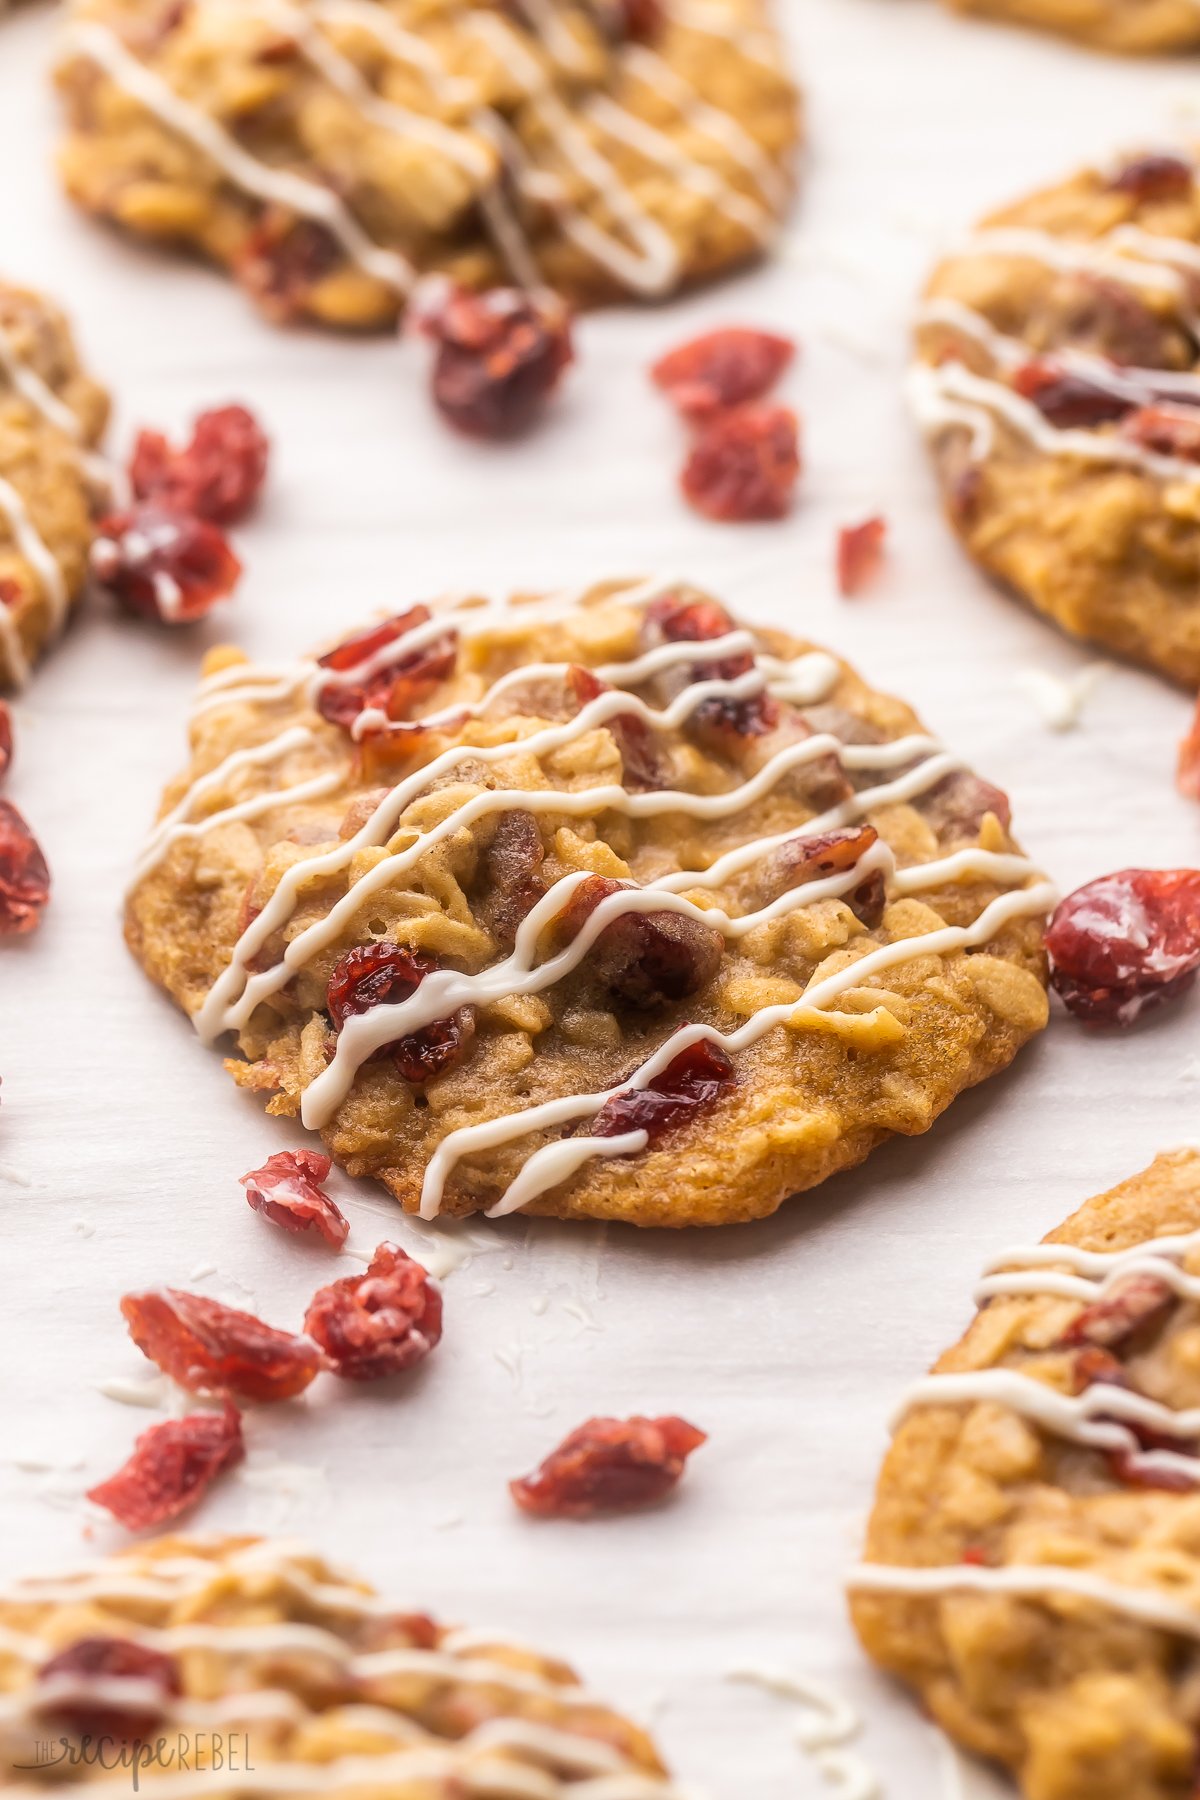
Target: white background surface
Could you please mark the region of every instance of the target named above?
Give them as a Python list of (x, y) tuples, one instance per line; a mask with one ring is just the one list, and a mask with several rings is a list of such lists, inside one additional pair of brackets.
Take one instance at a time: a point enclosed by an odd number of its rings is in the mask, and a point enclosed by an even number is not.
[[(546, 429), (525, 445), (493, 452), (456, 441), (430, 418), (419, 345), (274, 334), (218, 276), (125, 245), (67, 209), (50, 172), (55, 110), (44, 79), (53, 22), (43, 6), (0, 24), (0, 268), (67, 301), (92, 364), (119, 399), (112, 445), (123, 451), (139, 421), (179, 428), (201, 406), (240, 397), (260, 411), (277, 444), (269, 503), (240, 540), (249, 571), (233, 611), (194, 635), (160, 636), (97, 612), (80, 623), (16, 708), (20, 755), (8, 789), (40, 831), (57, 879), (54, 903), (36, 939), (0, 950), (0, 1304), (5, 1372), (0, 1455), (0, 1571), (18, 1574), (119, 1543), (118, 1530), (89, 1522), (80, 1493), (116, 1466), (153, 1415), (104, 1398), (95, 1383), (143, 1372), (116, 1310), (122, 1291), (160, 1282), (197, 1287), (293, 1327), (330, 1264), (251, 1214), (235, 1178), (302, 1135), (265, 1119), (132, 965), (118, 934), (121, 885), (167, 773), (182, 760), (184, 710), (203, 645), (227, 636), (271, 658), (444, 587), (570, 584), (617, 572), (672, 569), (708, 582), (741, 611), (832, 642), (1012, 792), (1021, 837), (1064, 887), (1123, 865), (1200, 861), (1200, 813), (1173, 794), (1171, 772), (1188, 705), (1150, 676), (1114, 671), (1071, 736), (1052, 736), (1017, 685), (1021, 670), (1074, 671), (1092, 658), (977, 579), (946, 534), (899, 390), (911, 297), (936, 246), (982, 210), (1089, 157), (1177, 131), (1200, 82), (1185, 64), (1125, 64), (949, 17), (931, 0), (794, 0), (789, 25), (812, 105), (810, 171), (781, 262), (668, 311), (611, 313), (582, 323), (579, 364)], [(965, 1323), (971, 1279), (988, 1250), (1045, 1232), (1078, 1202), (1198, 1130), (1200, 1005), (1194, 1002), (1126, 1040), (1088, 1039), (1061, 1017), (1009, 1075), (964, 1099), (927, 1138), (896, 1144), (765, 1225), (683, 1238), (505, 1222), (448, 1281), (444, 1346), (403, 1392), (356, 1392), (324, 1379), (304, 1403), (251, 1418), (249, 1463), (197, 1515), (203, 1528), (282, 1528), (356, 1564), (403, 1604), (516, 1631), (576, 1658), (599, 1689), (659, 1717), (674, 1764), (721, 1800), (807, 1800), (823, 1789), (792, 1743), (789, 1709), (724, 1680), (736, 1664), (767, 1660), (832, 1680), (869, 1714), (865, 1745), (893, 1800), (928, 1800), (948, 1778), (929, 1728), (866, 1667), (844, 1622), (838, 1572), (852, 1558), (895, 1395)], [(789, 388), (805, 419), (807, 466), (796, 516), (782, 526), (712, 527), (686, 513), (673, 488), (681, 436), (642, 373), (650, 357), (698, 327), (732, 320), (796, 332), (804, 351)], [(588, 1414), (678, 1410), (712, 1433), (675, 1505), (651, 1516), (577, 1526), (523, 1522), (504, 1486)], [(851, 603), (835, 597), (831, 561), (836, 526), (877, 508), (889, 516), (892, 552), (887, 580)], [(382, 1196), (334, 1177), (359, 1245), (416, 1238)]]

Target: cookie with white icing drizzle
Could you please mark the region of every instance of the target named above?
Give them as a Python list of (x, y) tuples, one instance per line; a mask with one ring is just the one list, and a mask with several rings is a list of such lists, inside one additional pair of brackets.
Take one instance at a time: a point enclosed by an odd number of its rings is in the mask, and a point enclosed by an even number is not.
[(1153, 54), (1200, 49), (1200, 9), (1195, 0), (943, 0), (951, 9), (962, 13), (1048, 29), (1105, 50), (1128, 54)]
[(57, 307), (42, 295), (0, 281), (0, 687), (21, 685), (44, 648), (57, 636), (84, 585), (98, 502), (103, 499), (103, 474), (96, 451), (107, 422), (108, 396), (81, 367), (68, 323)]
[[(119, 1746), (134, 1736), (151, 1751), (138, 1765), (139, 1789), (151, 1800), (189, 1800), (189, 1796), (386, 1794), (393, 1800), (452, 1794), (504, 1800), (683, 1800), (683, 1790), (671, 1782), (648, 1735), (582, 1686), (569, 1667), (495, 1631), (446, 1628), (422, 1613), (402, 1611), (297, 1543), (250, 1538), (167, 1537), (100, 1562), (0, 1588), (0, 1782), (8, 1794), (31, 1796), (96, 1783), (107, 1792), (130, 1781)], [(84, 1732), (111, 1740), (106, 1759), (73, 1760), (65, 1753), (38, 1772), (37, 1742), (77, 1746)], [(220, 1742), (224, 1763), (198, 1747)]]
[(141, 236), (192, 247), (230, 269), (272, 316), (368, 330), (392, 324), (421, 273), (437, 270), (471, 286), (552, 286), (574, 301), (659, 297), (761, 255), (787, 206), (799, 127), (797, 97), (761, 0), (538, 0), (492, 9), (443, 0), (153, 0), (74, 0), (64, 32), (59, 78), (69, 120), (61, 164), (68, 190), (83, 207)]
[(918, 357), (910, 385), (915, 413), (930, 442), (949, 520), (979, 566), (1071, 632), (1158, 670), (1194, 690), (1200, 683), (1200, 186), (1190, 159), (1154, 151), (1092, 169), (992, 216), (942, 263), (932, 278), (918, 317)]
[(1191, 1800), (1200, 1749), (1200, 1559), (1196, 1553), (1200, 1507), (1200, 1146), (1162, 1154), (1151, 1167), (1087, 1203), (1040, 1245), (1006, 1250), (989, 1259), (977, 1295), (982, 1307), (962, 1340), (904, 1397), (868, 1531), (864, 1563), (850, 1577), (854, 1621), (870, 1655), (915, 1688), (937, 1722), (961, 1744), (1012, 1769), (1029, 1800)]
[(716, 601), (665, 579), (491, 606), (477, 601), (414, 609), (309, 662), (256, 670), (231, 653), (206, 675), (192, 722), (192, 763), (171, 788), (130, 890), (126, 931), (135, 954), (211, 1042), (236, 1038), (235, 1079), (315, 1130), (351, 1172), (374, 1175), (423, 1216), (518, 1210), (673, 1226), (751, 1219), (863, 1157), (888, 1134), (924, 1132), (959, 1091), (1001, 1068), (1047, 1019), (1040, 934), (1054, 892), (1011, 841), (1006, 796), (968, 772), (900, 702), (873, 692), (836, 659), (774, 631), (740, 629)]

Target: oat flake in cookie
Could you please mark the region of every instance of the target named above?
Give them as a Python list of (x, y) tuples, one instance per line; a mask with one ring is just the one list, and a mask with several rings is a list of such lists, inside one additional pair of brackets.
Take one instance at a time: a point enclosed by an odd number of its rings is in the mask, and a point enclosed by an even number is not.
[(66, 25), (58, 76), (68, 119), (61, 166), (69, 192), (83, 207), (145, 237), (193, 247), (228, 268), (271, 316), (370, 329), (393, 323), (420, 273), (441, 270), (470, 287), (548, 284), (573, 301), (658, 297), (756, 257), (769, 243), (791, 196), (790, 162), (799, 136), (798, 101), (762, 0), (538, 0), (503, 8), (388, 0), (75, 0)]
[(95, 453), (107, 423), (108, 396), (81, 368), (68, 324), (58, 308), (41, 295), (0, 281), (0, 689), (22, 684), (42, 651), (58, 635), (84, 586), (97, 508), (102, 505), (108, 473)]
[(1200, 375), (1197, 371), (1200, 285), (1200, 193), (1191, 161), (1154, 151), (1091, 170), (992, 216), (935, 271), (919, 315), (918, 362), (911, 381), (915, 410), (931, 445), (951, 523), (980, 566), (1073, 633), (1156, 669), (1192, 689), (1200, 685)]
[[(7, 1792), (33, 1797), (70, 1786), (129, 1792), (130, 1764), (118, 1756), (139, 1741), (138, 1789), (161, 1800), (260, 1793), (420, 1800), (431, 1794), (488, 1795), (494, 1800), (564, 1800), (602, 1793), (618, 1800), (681, 1800), (648, 1735), (584, 1688), (570, 1668), (496, 1632), (445, 1627), (422, 1613), (403, 1612), (299, 1545), (259, 1539), (169, 1537), (61, 1575), (24, 1580), (0, 1592), (4, 1655), (0, 1677), (0, 1782)], [(83, 1735), (114, 1740), (103, 1763), (61, 1758), (38, 1771), (37, 1743), (77, 1748)], [(223, 1761), (201, 1748), (216, 1744)]]
[(423, 1215), (518, 1210), (676, 1226), (753, 1219), (865, 1155), (889, 1133), (922, 1133), (959, 1091), (1001, 1068), (1047, 1019), (1041, 930), (1054, 894), (1010, 838), (1006, 796), (968, 771), (900, 702), (870, 690), (837, 659), (775, 631), (739, 628), (720, 604), (676, 583), (648, 581), (497, 606), (462, 602), (379, 622), (314, 661), (256, 670), (230, 651), (210, 663), (192, 722), (192, 763), (172, 785), (131, 889), (126, 930), (135, 954), (212, 1043), (236, 1033), (235, 1080), (315, 1130), (352, 1174), (372, 1174)]
[(865, 1563), (852, 1575), (852, 1611), (871, 1656), (915, 1688), (928, 1712), (961, 1744), (1012, 1769), (1029, 1800), (1190, 1800), (1195, 1793), (1200, 1727), (1196, 1669), (1200, 1632), (1200, 1457), (1200, 1379), (1197, 1374), (1197, 1302), (1200, 1298), (1200, 1149), (1161, 1155), (1150, 1168), (1088, 1203), (1040, 1245), (1004, 1250), (989, 1260), (977, 1295), (983, 1306), (965, 1336), (905, 1398), (868, 1531)]

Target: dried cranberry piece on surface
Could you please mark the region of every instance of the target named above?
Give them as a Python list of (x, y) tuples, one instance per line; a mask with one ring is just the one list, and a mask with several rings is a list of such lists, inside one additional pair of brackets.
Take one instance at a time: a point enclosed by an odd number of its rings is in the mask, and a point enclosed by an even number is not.
[[(385, 939), (352, 948), (338, 961), (328, 985), (327, 1003), (335, 1028), (340, 1030), (348, 1017), (368, 1011), (381, 1004), (398, 1003), (412, 996), (423, 979), (439, 965), (427, 956)], [(417, 1085), (448, 1069), (465, 1055), (474, 1037), (474, 1011), (464, 1006), (448, 1018), (436, 1020), (412, 1033), (398, 1037), (386, 1046), (403, 1078)]]
[[(1086, 1346), (1109, 1353), (1128, 1347), (1136, 1338), (1155, 1331), (1174, 1309), (1178, 1299), (1166, 1282), (1153, 1275), (1132, 1275), (1114, 1284), (1107, 1294), (1082, 1309), (1063, 1336), (1062, 1343), (1069, 1346)], [(1097, 1372), (1092, 1372), (1092, 1380), (1101, 1378)]]
[(1098, 383), (1069, 371), (1050, 359), (1034, 359), (1020, 366), (1011, 379), (1016, 392), (1036, 406), (1048, 421), (1059, 428), (1089, 428), (1122, 418), (1134, 410), (1135, 403)]
[(839, 592), (847, 598), (856, 594), (873, 579), (882, 565), (887, 528), (886, 521), (881, 515), (875, 515), (857, 525), (845, 527), (839, 531), (837, 543), (837, 576)]
[(694, 509), (717, 522), (738, 522), (778, 520), (787, 515), (800, 469), (798, 418), (791, 408), (753, 404), (717, 415), (700, 431), (680, 477), (683, 493)]
[(737, 1081), (733, 1064), (724, 1049), (707, 1039), (702, 1039), (682, 1050), (646, 1088), (625, 1090), (611, 1097), (584, 1129), (589, 1136), (616, 1136), (639, 1130), (646, 1130), (652, 1147), (665, 1132), (682, 1125), (713, 1104)]
[[(357, 682), (323, 681), (316, 699), (317, 710), (330, 722), (349, 731), (364, 709), (385, 711), (390, 719), (403, 722), (413, 706), (425, 698), (455, 670), (459, 638), (452, 628), (443, 634), (389, 661)], [(319, 666), (341, 676), (359, 668), (390, 646), (432, 618), (428, 608), (420, 604), (348, 638), (318, 659)]]
[(1177, 768), (1177, 785), (1181, 793), (1191, 799), (1200, 800), (1200, 703), (1198, 703), (1189, 731), (1180, 744)]
[(569, 315), (560, 302), (501, 287), (482, 294), (455, 288), (422, 321), (422, 330), (437, 343), (432, 378), (432, 396), (441, 415), (457, 429), (469, 435), (497, 440), (519, 435), (531, 426), (573, 359)]
[(185, 449), (173, 449), (164, 434), (146, 429), (139, 433), (129, 471), (134, 493), (142, 500), (152, 500), (172, 511), (194, 514), (218, 525), (230, 525), (244, 518), (257, 500), (268, 470), (269, 442), (252, 413), (240, 404), (203, 412), (195, 422), (191, 441)]
[(1045, 938), (1053, 983), (1069, 1011), (1086, 1023), (1130, 1025), (1145, 1011), (1175, 997), (1192, 985), (1200, 965), (1200, 870), (1157, 871), (1130, 868), (1096, 879), (1063, 899), (1053, 916)]
[(246, 1191), (248, 1203), (270, 1221), (293, 1233), (316, 1233), (333, 1249), (340, 1249), (349, 1235), (349, 1222), (320, 1184), (328, 1178), (332, 1165), (331, 1158), (323, 1153), (302, 1149), (273, 1154), (263, 1166), (239, 1178)]
[(640, 1508), (660, 1502), (679, 1482), (689, 1456), (707, 1441), (707, 1434), (680, 1418), (669, 1416), (654, 1419), (638, 1416), (628, 1419), (594, 1418), (575, 1430), (545, 1459), (533, 1475), (510, 1482), (512, 1496), (523, 1511), (541, 1517), (585, 1519), (599, 1513)]
[[(80, 1737), (130, 1742), (147, 1739), (161, 1723), (172, 1699), (182, 1695), (183, 1687), (178, 1665), (173, 1657), (136, 1642), (113, 1636), (95, 1635), (77, 1640), (41, 1664), (37, 1674), (37, 1687), (69, 1690), (38, 1701), (39, 1716), (51, 1718)], [(107, 1695), (103, 1704), (85, 1697), (87, 1688), (103, 1681)], [(130, 1704), (121, 1704), (119, 1683), (131, 1683)], [(158, 1689), (162, 1703), (152, 1708), (147, 1689)], [(85, 1691), (79, 1698), (68, 1697), (73, 1683)]]
[(221, 1412), (206, 1412), (160, 1422), (138, 1436), (130, 1458), (116, 1474), (89, 1490), (87, 1498), (108, 1510), (129, 1531), (142, 1531), (174, 1519), (202, 1498), (210, 1485), (223, 1472), (239, 1463), (245, 1456), (240, 1414), (228, 1401)]
[(13, 752), (13, 735), (11, 714), (7, 705), (0, 699), (0, 779), (4, 776), (11, 764)]
[(1190, 164), (1176, 157), (1162, 153), (1149, 153), (1126, 162), (1107, 184), (1112, 191), (1127, 193), (1138, 201), (1153, 201), (1186, 197), (1192, 192), (1193, 170)]
[(232, 594), (243, 568), (220, 528), (197, 516), (171, 511), (158, 503), (145, 503), (101, 519), (91, 553), (91, 570), (98, 583), (130, 612), (171, 625), (189, 624), (207, 615), (217, 603)]
[(374, 1381), (407, 1370), (421, 1361), (436, 1347), (442, 1336), (443, 1306), (440, 1290), (424, 1268), (393, 1243), (380, 1244), (364, 1274), (336, 1281), (315, 1293), (304, 1319), (305, 1328), (327, 1357), (334, 1373), (345, 1380)]
[(756, 329), (733, 327), (715, 330), (695, 338), (662, 356), (651, 368), (651, 378), (685, 418), (700, 422), (727, 408), (762, 398), (775, 384), (796, 354), (793, 340)]
[[(587, 950), (585, 965), (605, 987), (633, 1006), (651, 1006), (666, 1000), (681, 1000), (697, 992), (714, 978), (725, 950), (723, 934), (697, 920), (665, 910), (660, 912), (624, 912), (605, 926)], [(571, 940), (601, 903), (614, 894), (635, 884), (592, 875), (576, 887), (557, 922), (561, 936)]]
[(0, 799), (0, 938), (26, 934), (36, 928), (49, 898), (51, 879), (47, 863), (38, 843), (20, 812), (9, 802)]
[(1122, 423), (1122, 435), (1151, 452), (1190, 462), (1200, 462), (1200, 409), (1159, 405), (1141, 407), (1129, 414)]
[(132, 1338), (142, 1352), (172, 1379), (190, 1391), (225, 1395), (252, 1402), (273, 1402), (291, 1399), (306, 1389), (324, 1365), (320, 1353), (308, 1339), (274, 1329), (256, 1317), (205, 1297), (171, 1289), (124, 1295), (120, 1306)]

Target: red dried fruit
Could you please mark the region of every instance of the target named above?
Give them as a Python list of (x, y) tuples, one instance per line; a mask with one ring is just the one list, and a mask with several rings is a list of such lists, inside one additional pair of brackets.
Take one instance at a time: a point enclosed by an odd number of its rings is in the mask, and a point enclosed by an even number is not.
[(1134, 409), (1133, 402), (1096, 382), (1069, 371), (1051, 360), (1035, 359), (1020, 366), (1013, 374), (1012, 384), (1016, 392), (1034, 404), (1048, 421), (1060, 429), (1089, 428), (1122, 418)]
[(10, 802), (0, 800), (0, 938), (26, 934), (36, 928), (49, 898), (51, 878), (45, 858), (38, 843), (21, 814)]
[(1121, 431), (1123, 436), (1154, 453), (1191, 462), (1200, 462), (1200, 409), (1157, 405), (1138, 408), (1123, 420)]
[[(623, 784), (633, 792), (660, 790), (669, 784), (671, 769), (669, 757), (652, 726), (636, 712), (617, 714), (607, 720), (605, 726), (616, 744), (622, 760)], [(598, 679), (589, 669), (573, 664), (567, 671), (567, 682), (580, 708), (610, 689), (609, 685)]]
[[(38, 1690), (52, 1690), (36, 1700), (38, 1715), (49, 1718), (81, 1738), (134, 1742), (147, 1739), (160, 1726), (173, 1700), (184, 1692), (180, 1672), (175, 1658), (146, 1646), (120, 1637), (97, 1635), (77, 1640), (44, 1662), (37, 1671)], [(104, 1703), (88, 1697), (88, 1690), (103, 1683)], [(129, 1704), (123, 1702), (119, 1685), (130, 1683)], [(162, 1703), (153, 1704), (148, 1690), (158, 1690)], [(79, 1697), (72, 1696), (72, 1688), (80, 1689)]]
[[(646, 622), (656, 628), (667, 641), (710, 641), (730, 634), (735, 628), (733, 618), (717, 601), (704, 598), (694, 598), (672, 591), (650, 602), (645, 614)], [(736, 658), (739, 673), (752, 664), (749, 658)], [(724, 664), (705, 664), (709, 667), (725, 668)]]
[[(404, 721), (416, 705), (453, 672), (457, 661), (458, 635), (452, 628), (433, 640), (391, 660), (353, 683), (323, 682), (315, 702), (322, 717), (348, 731), (364, 709), (384, 711), (391, 720)], [(371, 662), (373, 658), (432, 618), (428, 608), (420, 604), (348, 638), (318, 659), (321, 667), (343, 675)]]
[(305, 1149), (272, 1155), (262, 1167), (239, 1178), (246, 1191), (250, 1206), (272, 1222), (293, 1233), (316, 1233), (334, 1250), (340, 1249), (349, 1235), (349, 1222), (320, 1184), (328, 1178), (332, 1165), (330, 1156)]
[(454, 287), (438, 307), (422, 319), (422, 328), (438, 345), (432, 376), (432, 395), (439, 412), (453, 427), (470, 435), (490, 439), (507, 439), (528, 430), (573, 359), (569, 313), (553, 296), (539, 297), (516, 289), (498, 288), (481, 295)]
[(490, 841), (481, 856), (480, 882), (483, 892), (478, 906), (480, 919), (503, 946), (511, 947), (521, 923), (547, 890), (541, 871), (545, 858), (545, 849), (538, 824), (532, 814), (521, 810), (513, 810), (501, 814)]
[[(1182, 1493), (1192, 1493), (1200, 1484), (1200, 1463), (1195, 1477), (1180, 1468), (1147, 1466), (1137, 1460), (1138, 1453), (1129, 1451), (1112, 1451), (1106, 1458), (1110, 1471), (1114, 1477), (1125, 1485), (1148, 1490)], [(1176, 1439), (1170, 1447), (1177, 1450), (1184, 1448)]]
[(1193, 171), (1191, 165), (1174, 156), (1161, 153), (1150, 153), (1131, 160), (1123, 165), (1108, 183), (1110, 190), (1130, 194), (1138, 203), (1188, 197), (1192, 192)]
[[(743, 699), (713, 697), (701, 702), (690, 715), (688, 726), (713, 739), (717, 749), (728, 748), (722, 738), (737, 740), (766, 734), (777, 726), (782, 709), (766, 691)], [(719, 603), (705, 599), (691, 599), (676, 593), (669, 593), (652, 603), (645, 614), (650, 635), (672, 642), (709, 642), (735, 631), (734, 621)], [(754, 656), (745, 653), (692, 665), (681, 677), (681, 684), (715, 680), (734, 681), (754, 670)]]
[(939, 836), (977, 836), (985, 818), (991, 812), (1007, 832), (1011, 825), (1011, 801), (1002, 790), (967, 770), (954, 771), (936, 784), (918, 802), (928, 822)]
[(730, 522), (777, 520), (787, 515), (800, 469), (798, 420), (791, 408), (750, 405), (716, 416), (701, 431), (685, 465), (681, 479), (682, 492), (695, 509), (712, 520)]
[(846, 598), (857, 594), (875, 576), (882, 564), (887, 527), (884, 517), (876, 515), (855, 526), (844, 527), (839, 531), (837, 546), (837, 575), (839, 591)]
[(625, 1090), (611, 1097), (584, 1129), (589, 1136), (612, 1137), (635, 1131), (646, 1131), (651, 1148), (665, 1133), (687, 1122), (712, 1105), (737, 1081), (733, 1065), (725, 1051), (708, 1039), (702, 1039), (682, 1050), (646, 1088)]
[(140, 504), (124, 512), (111, 514), (99, 522), (91, 553), (91, 570), (98, 583), (130, 612), (171, 625), (189, 624), (207, 615), (216, 603), (232, 594), (243, 568), (219, 527), (195, 516), (172, 512), (156, 504)]
[(365, 1274), (341, 1279), (316, 1292), (303, 1322), (332, 1365), (333, 1373), (346, 1380), (373, 1381), (405, 1371), (424, 1359), (442, 1339), (443, 1307), (440, 1289), (424, 1268), (393, 1243), (379, 1245)]
[[(670, 911), (649, 912), (625, 912), (604, 927), (587, 951), (586, 967), (604, 987), (632, 1005), (644, 1007), (684, 999), (707, 985), (715, 976), (725, 949), (723, 934), (701, 922)], [(576, 887), (556, 923), (563, 941), (571, 941), (594, 911), (607, 897), (637, 884), (591, 875)]]
[(233, 405), (204, 412), (195, 422), (191, 442), (184, 450), (173, 449), (163, 434), (145, 429), (139, 434), (129, 470), (133, 491), (140, 500), (152, 500), (169, 511), (193, 514), (221, 526), (242, 520), (255, 504), (266, 476), (270, 444), (253, 415), (243, 406)]
[(795, 344), (788, 338), (750, 328), (732, 327), (708, 332), (667, 353), (651, 367), (651, 378), (686, 419), (702, 421), (725, 409), (759, 399), (774, 386), (795, 355)]
[(963, 1550), (960, 1560), (962, 1564), (974, 1567), (986, 1567), (991, 1566), (992, 1560), (987, 1550), (982, 1545), (967, 1545)]
[[(1126, 1348), (1134, 1339), (1157, 1330), (1176, 1305), (1176, 1296), (1167, 1283), (1152, 1275), (1132, 1275), (1114, 1284), (1103, 1297), (1083, 1308), (1060, 1340), (1067, 1346), (1085, 1345), (1108, 1352)], [(1112, 1378), (1102, 1375), (1100, 1366), (1094, 1363), (1085, 1366), (1092, 1380)]]
[(313, 288), (342, 265), (345, 256), (335, 235), (325, 226), (315, 220), (299, 219), (281, 209), (268, 206), (234, 258), (234, 276), (267, 316), (283, 324), (306, 316)]
[[(857, 827), (845, 827), (812, 837), (800, 836), (786, 840), (772, 851), (763, 867), (763, 883), (767, 891), (787, 891), (802, 884), (849, 872), (879, 839), (875, 827), (865, 824)], [(882, 871), (874, 870), (855, 888), (843, 896), (845, 904), (871, 929), (880, 923), (886, 902), (886, 884)]]
[(707, 1434), (680, 1418), (669, 1416), (654, 1419), (637, 1416), (629, 1419), (594, 1418), (571, 1433), (541, 1464), (533, 1475), (510, 1482), (512, 1497), (523, 1511), (541, 1517), (585, 1519), (600, 1513), (641, 1508), (660, 1502), (674, 1489), (684, 1472), (687, 1458), (707, 1441)]
[[(438, 966), (433, 959), (383, 938), (351, 949), (338, 962), (328, 985), (327, 1003), (335, 1028), (340, 1031), (347, 1017), (368, 1011), (381, 1004), (402, 1002), (414, 993), (422, 980)], [(464, 1007), (448, 1018), (434, 1021), (413, 1033), (402, 1036), (386, 1046), (404, 1080), (420, 1085), (463, 1058), (474, 1036), (474, 1011)]]
[(1173, 317), (1154, 309), (1125, 283), (1080, 271), (1071, 274), (1069, 293), (1072, 297), (1057, 325), (1062, 341), (1105, 357), (1119, 365), (1147, 368), (1173, 368), (1180, 350), (1190, 349), (1190, 340)]
[(1177, 768), (1177, 784), (1180, 792), (1189, 799), (1200, 800), (1200, 701), (1198, 703), (1189, 731), (1180, 744)]
[(245, 1457), (240, 1414), (228, 1401), (221, 1412), (200, 1413), (158, 1423), (139, 1435), (130, 1458), (116, 1474), (89, 1490), (86, 1498), (107, 1509), (129, 1531), (142, 1531), (174, 1519), (198, 1501), (221, 1472), (236, 1465)]
[(6, 704), (0, 700), (0, 778), (2, 778), (11, 764), (13, 749), (13, 738), (11, 714)]
[(131, 1336), (141, 1351), (175, 1382), (192, 1392), (226, 1395), (250, 1402), (275, 1402), (293, 1398), (307, 1388), (324, 1365), (319, 1352), (307, 1339), (270, 1327), (254, 1316), (210, 1299), (170, 1288), (123, 1296), (120, 1305)]
[(1085, 1022), (1130, 1025), (1145, 1011), (1178, 996), (1193, 984), (1200, 961), (1200, 870), (1154, 871), (1127, 868), (1088, 883), (1063, 900), (1052, 917), (1045, 941), (1051, 964), (1051, 980), (1070, 1012)]

